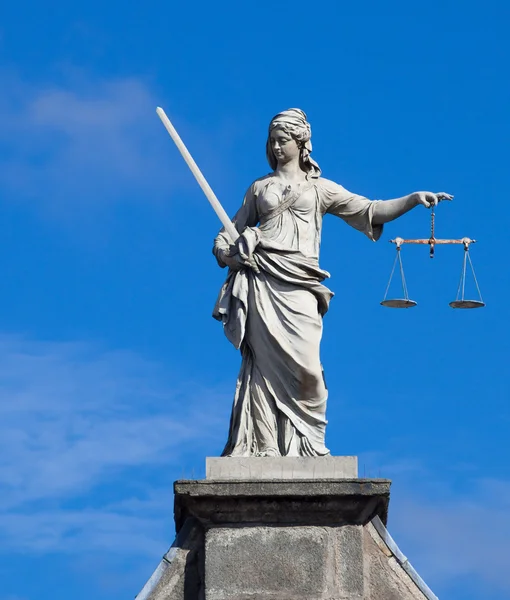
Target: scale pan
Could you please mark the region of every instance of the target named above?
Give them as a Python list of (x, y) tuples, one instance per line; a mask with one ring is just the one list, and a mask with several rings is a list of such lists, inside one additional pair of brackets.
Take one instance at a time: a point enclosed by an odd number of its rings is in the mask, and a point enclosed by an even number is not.
[(449, 303), (449, 306), (453, 308), (464, 309), (471, 309), (485, 307), (485, 303), (480, 301), (472, 300), (458, 300)]
[(382, 306), (394, 308), (410, 308), (416, 306), (418, 302), (408, 299), (387, 299), (389, 300), (384, 300), (380, 303)]

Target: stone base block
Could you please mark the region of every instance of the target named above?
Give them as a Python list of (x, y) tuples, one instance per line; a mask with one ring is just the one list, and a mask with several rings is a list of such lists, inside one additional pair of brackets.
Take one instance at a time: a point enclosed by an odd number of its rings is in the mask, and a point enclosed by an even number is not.
[(324, 457), (232, 457), (215, 458), (207, 457), (206, 462), (206, 479), (211, 480), (281, 480), (350, 479), (357, 478), (358, 474), (357, 456), (326, 456)]
[(326, 527), (271, 527), (257, 526), (238, 528), (215, 528), (208, 533), (206, 543), (206, 570), (205, 587), (207, 600), (325, 600), (336, 599), (363, 600), (363, 572), (362, 526)]

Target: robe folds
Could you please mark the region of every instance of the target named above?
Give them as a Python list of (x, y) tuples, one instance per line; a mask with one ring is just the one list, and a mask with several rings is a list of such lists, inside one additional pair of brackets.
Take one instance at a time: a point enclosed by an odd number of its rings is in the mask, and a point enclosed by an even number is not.
[[(292, 187), (283, 184), (272, 174), (256, 181), (251, 185), (233, 222), (241, 235), (235, 246), (239, 254), (254, 261), (260, 272), (249, 267), (230, 271), (218, 297), (212, 316), (223, 322), (225, 336), (241, 351), (242, 361), (234, 398), (228, 440), (222, 456), (317, 456), (329, 454), (325, 441), (327, 391), (320, 359), (320, 343), (322, 335), (322, 320), (333, 294), (322, 282), (330, 275), (318, 266), (322, 218), (327, 213), (336, 215), (375, 241), (381, 236), (382, 226), (372, 225), (373, 210), (376, 202), (349, 192), (341, 186), (323, 178), (316, 178)], [(229, 248), (229, 238), (222, 230), (216, 239), (213, 250), (221, 266), (225, 266), (221, 258), (222, 252)]]

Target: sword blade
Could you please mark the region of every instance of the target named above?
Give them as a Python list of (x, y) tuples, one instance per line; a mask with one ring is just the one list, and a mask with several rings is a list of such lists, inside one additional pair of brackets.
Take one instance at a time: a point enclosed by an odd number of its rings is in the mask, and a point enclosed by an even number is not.
[(162, 108), (159, 107), (155, 110), (191, 171), (200, 186), (213, 209), (223, 225), (227, 234), (228, 234), (234, 243), (239, 236), (235, 227), (205, 178), (175, 129)]

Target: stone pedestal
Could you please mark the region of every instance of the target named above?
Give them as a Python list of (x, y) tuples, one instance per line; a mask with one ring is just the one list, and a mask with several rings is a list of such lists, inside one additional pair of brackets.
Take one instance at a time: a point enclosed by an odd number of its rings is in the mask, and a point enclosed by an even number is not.
[(206, 458), (206, 479), (211, 480), (224, 480), (228, 481), (243, 480), (319, 480), (331, 480), (357, 478), (358, 474), (357, 456), (346, 456), (338, 457), (326, 456), (319, 459), (312, 457), (287, 457), (281, 458), (253, 457), (245, 458), (241, 457), (221, 458)]
[(178, 537), (153, 577), (138, 596), (138, 600), (359, 600), (436, 599), (402, 555), (385, 529), (389, 501), (390, 481), (382, 479), (360, 479), (356, 477), (355, 457), (306, 459), (266, 458), (242, 459), (208, 459), (206, 481), (175, 481), (175, 520)]

